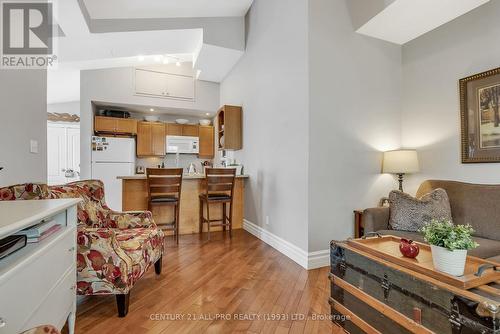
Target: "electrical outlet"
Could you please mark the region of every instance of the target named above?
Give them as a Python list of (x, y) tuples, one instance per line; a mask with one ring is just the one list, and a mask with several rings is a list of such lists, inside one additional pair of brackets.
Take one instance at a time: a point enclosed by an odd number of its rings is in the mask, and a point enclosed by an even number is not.
[(38, 141), (36, 140), (30, 140), (30, 153), (32, 153), (37, 154), (38, 152)]
[(269, 216), (266, 216), (265, 219), (265, 224), (267, 225), (271, 224), (269, 222)]

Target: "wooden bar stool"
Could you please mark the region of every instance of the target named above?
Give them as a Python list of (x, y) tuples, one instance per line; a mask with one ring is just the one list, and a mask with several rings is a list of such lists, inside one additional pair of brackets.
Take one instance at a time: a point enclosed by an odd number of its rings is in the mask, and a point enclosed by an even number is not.
[[(208, 230), (208, 240), (210, 240), (210, 226), (222, 226), (224, 232), (228, 227), (230, 237), (232, 237), (232, 222), (233, 200), (234, 187), (235, 183), (236, 169), (220, 168), (206, 168), (205, 172), (206, 172), (204, 183), (204, 193), (199, 195), (199, 229), (200, 235), (203, 231), (203, 224), (207, 222)], [(222, 219), (210, 219), (210, 203), (222, 203)], [(204, 216), (204, 204), (206, 204), (206, 219)], [(227, 216), (227, 205), (229, 202), (229, 216)]]
[(183, 168), (147, 168), (146, 175), (147, 173), (148, 203), (148, 210), (152, 211), (153, 206), (174, 206), (174, 221), (170, 223), (158, 225), (162, 230), (165, 226), (165, 230), (173, 230), (177, 245), (179, 241), (179, 221), (180, 203), (183, 172)]

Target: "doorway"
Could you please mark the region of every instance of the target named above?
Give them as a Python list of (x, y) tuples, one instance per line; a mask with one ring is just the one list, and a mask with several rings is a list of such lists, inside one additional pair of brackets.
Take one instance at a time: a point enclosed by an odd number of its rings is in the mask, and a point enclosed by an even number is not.
[(47, 122), (47, 144), (48, 166), (48, 185), (54, 185), (63, 184), (80, 180), (80, 127), (79, 123), (64, 123), (60, 122), (56, 123), (52, 122)]

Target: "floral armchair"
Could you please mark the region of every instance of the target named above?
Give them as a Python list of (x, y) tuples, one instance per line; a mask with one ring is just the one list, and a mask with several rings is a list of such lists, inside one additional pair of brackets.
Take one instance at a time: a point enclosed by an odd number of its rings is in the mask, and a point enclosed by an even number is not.
[(153, 263), (157, 274), (161, 274), (164, 234), (155, 224), (149, 211), (139, 212), (114, 212), (105, 203), (103, 182), (95, 180), (88, 180), (71, 183), (59, 186), (48, 186), (44, 184), (26, 184), (0, 188), (0, 200), (25, 200), (71, 198), (82, 198), (78, 206), (78, 215), (77, 290), (78, 295), (101, 295), (112, 294), (116, 295), (119, 316), (124, 317), (128, 311), (128, 303), (130, 290), (149, 268)]

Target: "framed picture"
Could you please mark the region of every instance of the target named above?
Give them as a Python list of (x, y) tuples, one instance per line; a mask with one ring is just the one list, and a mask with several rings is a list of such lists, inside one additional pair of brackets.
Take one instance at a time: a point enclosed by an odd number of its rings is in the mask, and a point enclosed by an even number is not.
[(471, 163), (500, 162), (500, 68), (498, 68), (464, 78), (459, 81), (460, 95), (461, 121), (461, 135), (462, 163)]

